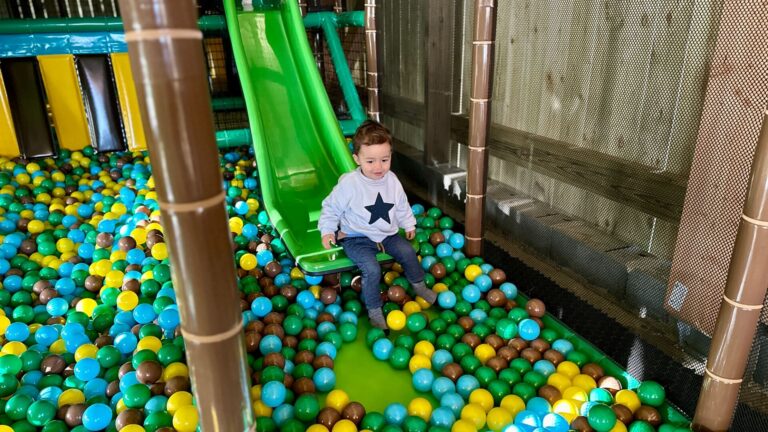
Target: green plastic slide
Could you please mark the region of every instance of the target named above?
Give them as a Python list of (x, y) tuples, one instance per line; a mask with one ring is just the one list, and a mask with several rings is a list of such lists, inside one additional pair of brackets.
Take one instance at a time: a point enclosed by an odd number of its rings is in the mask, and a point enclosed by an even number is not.
[[(272, 221), (298, 265), (306, 274), (317, 275), (351, 269), (354, 265), (340, 248), (323, 249), (317, 226), (322, 200), (331, 192), (341, 174), (356, 169), (333, 111), (311, 51), (296, 1), (254, 0), (252, 10), (245, 12), (236, 0), (225, 0), (226, 19), (248, 114), (265, 207)], [(389, 256), (380, 253), (379, 261), (392, 260)]]

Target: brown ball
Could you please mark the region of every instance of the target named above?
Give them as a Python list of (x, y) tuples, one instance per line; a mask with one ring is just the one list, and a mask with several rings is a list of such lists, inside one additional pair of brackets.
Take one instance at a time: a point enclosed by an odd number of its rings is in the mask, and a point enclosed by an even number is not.
[[(49, 289), (53, 289), (52, 285), (49, 281), (41, 279), (41, 280), (36, 281), (33, 285), (32, 291), (39, 296), (44, 290)], [(55, 294), (58, 295), (58, 294), (59, 293), (54, 290)]]
[(550, 361), (555, 367), (564, 361), (565, 361), (565, 356), (560, 352), (553, 349), (548, 349), (550, 350), (545, 351), (543, 355), (544, 359)]
[(614, 377), (610, 376), (605, 376), (598, 381), (598, 387), (608, 390), (612, 395), (614, 395), (623, 388), (619, 380)]
[(320, 301), (325, 305), (331, 305), (337, 300), (338, 294), (336, 290), (332, 288), (323, 288), (320, 293)]
[(107, 335), (99, 335), (94, 342), (97, 348), (101, 348), (108, 345), (112, 345), (113, 343), (113, 339), (111, 336)]
[(459, 318), (458, 317), (457, 323), (463, 328), (465, 332), (471, 331), (471, 330), (474, 326), (475, 325), (473, 319), (468, 316), (463, 316)]
[(251, 331), (259, 333), (262, 333), (265, 325), (262, 321), (258, 320), (254, 320), (254, 321), (249, 322), (245, 329), (247, 331)]
[(154, 383), (149, 386), (150, 390), (150, 391), (153, 396), (164, 395), (165, 389), (165, 383), (161, 382), (158, 382)]
[(455, 383), (463, 374), (463, 370), (461, 366), (457, 363), (448, 363), (443, 367), (441, 371), (442, 375), (450, 379)]
[(571, 423), (571, 429), (572, 429), (578, 432), (594, 432), (594, 430), (589, 424), (587, 417), (581, 416), (577, 416)]
[(299, 337), (300, 340), (308, 339), (317, 340), (318, 336), (317, 332), (315, 329), (309, 328), (305, 328), (300, 332)]
[(136, 376), (139, 382), (143, 384), (152, 384), (160, 380), (161, 376), (162, 378), (163, 369), (162, 365), (158, 362), (149, 360), (150, 361), (144, 361), (140, 363), (136, 371)]
[(429, 241), (431, 245), (436, 247), (440, 244), (445, 242), (447, 240), (446, 239), (443, 233), (439, 231), (436, 231), (429, 236)]
[(323, 284), (327, 286), (335, 286), (339, 285), (340, 281), (340, 273), (330, 273), (323, 276)]
[(269, 324), (265, 327), (264, 331), (264, 335), (273, 335), (277, 336), (282, 340), (285, 336), (285, 332), (283, 327), (279, 324), (273, 323), (274, 324)]
[(169, 397), (175, 393), (181, 391), (190, 391), (190, 381), (188, 377), (182, 376), (177, 376), (169, 379), (165, 384), (165, 395)]
[(302, 377), (294, 381), (294, 383), (292, 387), (297, 396), (299, 396), (308, 393), (315, 393), (315, 387), (314, 383), (311, 378), (306, 377)]
[(362, 286), (362, 278), (360, 277), (354, 277), (351, 281), (351, 288), (356, 292), (361, 292)]
[(634, 416), (635, 419), (645, 421), (649, 423), (654, 427), (660, 426), (662, 422), (662, 418), (658, 410), (652, 407), (646, 405), (642, 405), (635, 411)]
[(118, 241), (118, 248), (122, 251), (127, 252), (137, 247), (136, 241), (131, 237), (129, 236), (123, 236), (125, 237), (121, 237)]
[(282, 272), (282, 267), (278, 262), (272, 261), (268, 263), (267, 263), (265, 267), (264, 266), (264, 271), (269, 278), (273, 278), (275, 277)]
[(114, 237), (111, 233), (102, 232), (97, 235), (96, 241), (96, 245), (101, 248), (109, 248), (113, 245)]
[(110, 398), (114, 396), (116, 394), (120, 392), (119, 384), (119, 380), (112, 380), (108, 385), (106, 391), (106, 395)]
[(326, 407), (321, 409), (317, 417), (317, 422), (325, 426), (326, 428), (331, 429), (341, 418), (341, 414), (332, 407)]
[(386, 292), (388, 300), (393, 302), (399, 305), (401, 305), (405, 303), (408, 297), (406, 291), (403, 287), (396, 285), (392, 285), (394, 286), (389, 287)]
[(615, 404), (611, 407), (616, 415), (617, 419), (626, 425), (629, 425), (633, 420), (633, 414), (631, 410), (627, 407), (623, 405), (619, 404)]
[(135, 409), (126, 409), (119, 414), (116, 418), (115, 423), (115, 427), (118, 431), (122, 429), (126, 426), (132, 424), (137, 424), (142, 425), (144, 418), (142, 411)]
[(351, 421), (357, 425), (359, 425), (363, 418), (365, 417), (366, 411), (362, 404), (358, 402), (351, 402), (346, 405), (342, 411), (342, 416), (343, 418)]
[(86, 407), (84, 404), (73, 404), (75, 405), (70, 405), (66, 412), (64, 422), (70, 427), (74, 427), (82, 424), (82, 417)]
[(436, 279), (443, 279), (447, 274), (447, 270), (444, 264), (440, 262), (438, 262), (431, 267), (430, 272)]
[(523, 339), (519, 337), (518, 337), (511, 339), (508, 343), (508, 345), (520, 351), (528, 347), (528, 342)]
[(534, 340), (530, 343), (530, 347), (540, 352), (541, 353), (543, 353), (550, 349), (550, 344), (546, 340), (539, 338)]
[(310, 351), (306, 350), (302, 350), (295, 354), (294, 360), (296, 364), (307, 363), (312, 363), (312, 362), (314, 358), (314, 354)]
[(470, 346), (473, 350), (482, 343), (482, 342), (479, 336), (473, 333), (467, 333), (462, 336), (461, 341)]
[(492, 369), (498, 374), (502, 370), (508, 368), (508, 361), (498, 355), (487, 360), (486, 365)]
[(19, 247), (19, 250), (24, 254), (29, 256), (30, 255), (34, 254), (37, 250), (37, 244), (34, 240), (28, 239), (27, 239), (23, 241)]
[(526, 310), (531, 317), (540, 318), (544, 316), (546, 312), (546, 308), (544, 302), (538, 299), (530, 299), (526, 305)]
[(39, 299), (40, 304), (44, 304), (43, 305), (47, 304), (50, 300), (59, 296), (58, 292), (54, 289), (50, 288), (45, 288), (39, 294), (38, 301)]
[(494, 288), (489, 290), (485, 298), (492, 307), (500, 307), (504, 306), (507, 302), (506, 295), (499, 289)]
[(141, 287), (140, 282), (136, 279), (128, 279), (123, 282), (123, 283), (121, 287), (121, 291), (131, 291), (135, 293), (140, 295), (141, 291), (140, 289)]
[(333, 369), (334, 365), (333, 359), (327, 355), (322, 355), (315, 357), (312, 364), (315, 369), (319, 369), (323, 367), (327, 367), (328, 368)]
[(562, 398), (561, 392), (555, 387), (551, 385), (545, 385), (540, 387), (538, 391), (538, 395), (543, 398), (547, 400), (551, 404), (553, 404)]
[(268, 354), (264, 358), (263, 363), (264, 367), (272, 366), (276, 366), (283, 370), (285, 363), (285, 358), (282, 353), (278, 352), (273, 352)]
[(51, 355), (42, 360), (40, 367), (40, 369), (45, 375), (56, 374), (61, 374), (67, 365), (64, 359), (57, 355)]
[(103, 285), (103, 278), (99, 276), (95, 275), (89, 275), (86, 279), (84, 283), (85, 289), (91, 292), (99, 292)]
[(259, 333), (250, 331), (245, 333), (245, 341), (246, 351), (250, 353), (258, 351), (260, 342), (262, 337)]
[(519, 353), (518, 350), (508, 345), (501, 348), (497, 351), (497, 355), (502, 358), (508, 362), (510, 362), (515, 359), (519, 357)]
[(500, 269), (496, 268), (492, 270), (488, 274), (491, 279), (494, 286), (498, 286), (506, 281), (506, 275), (504, 271)]
[(281, 295), (282, 295), (290, 302), (294, 302), (298, 294), (298, 289), (291, 285), (284, 285), (280, 290)]
[(593, 363), (587, 363), (582, 368), (582, 373), (588, 375), (597, 381), (598, 381), (605, 376), (604, 370), (600, 365)]
[(497, 351), (504, 346), (506, 346), (505, 342), (501, 337), (496, 334), (493, 333), (488, 335), (485, 339), (485, 343), (491, 345), (494, 349), (494, 351)]
[(520, 356), (521, 357), (528, 361), (532, 364), (542, 359), (542, 354), (538, 351), (533, 348), (529, 347), (521, 351)]

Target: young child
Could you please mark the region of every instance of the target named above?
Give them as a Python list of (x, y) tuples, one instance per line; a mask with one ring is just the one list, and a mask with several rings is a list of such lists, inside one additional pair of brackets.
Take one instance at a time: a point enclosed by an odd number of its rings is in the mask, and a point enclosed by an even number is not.
[(342, 246), (346, 254), (362, 271), (362, 295), (372, 325), (383, 329), (388, 328), (383, 314), (379, 287), (382, 270), (375, 256), (381, 249), (400, 263), (416, 294), (431, 304), (436, 301), (436, 294), (425, 286), (424, 272), (410, 243), (397, 234), (400, 227), (404, 229), (408, 240), (414, 239), (416, 222), (402, 186), (394, 173), (390, 172), (391, 154), (391, 134), (384, 126), (373, 121), (366, 121), (358, 129), (353, 139), (353, 157), (359, 169), (342, 175), (330, 195), (323, 200), (318, 226), (322, 236), (322, 244), (327, 249), (337, 242)]

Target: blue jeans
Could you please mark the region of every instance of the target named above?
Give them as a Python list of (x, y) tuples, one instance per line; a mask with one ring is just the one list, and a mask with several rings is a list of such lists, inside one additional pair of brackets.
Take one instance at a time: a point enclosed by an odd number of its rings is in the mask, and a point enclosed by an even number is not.
[[(376, 255), (379, 251), (377, 244), (366, 237), (347, 237), (340, 240), (341, 245), (347, 255), (362, 272), (362, 292), (363, 300), (368, 310), (382, 307), (383, 303), (380, 294), (379, 286), (382, 272), (379, 264), (376, 259)], [(406, 279), (413, 284), (424, 280), (424, 272), (417, 258), (416, 252), (409, 242), (397, 233), (386, 238), (381, 242), (385, 252), (393, 257), (403, 267)]]

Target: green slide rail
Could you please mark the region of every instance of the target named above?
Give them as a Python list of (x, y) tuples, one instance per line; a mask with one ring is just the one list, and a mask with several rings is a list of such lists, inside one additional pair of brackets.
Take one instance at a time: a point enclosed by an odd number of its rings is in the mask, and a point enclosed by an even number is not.
[[(254, 1), (253, 11), (245, 11), (232, 0), (224, 0), (226, 18), (244, 96), (259, 173), (264, 204), (272, 222), (299, 266), (306, 274), (317, 275), (342, 271), (354, 268), (353, 262), (345, 256), (341, 248), (323, 249), (317, 225), (322, 201), (331, 191), (342, 174), (354, 170), (355, 166), (325, 90), (311, 51), (296, 1), (270, 0)], [(392, 261), (388, 255), (379, 254), (379, 262)]]

